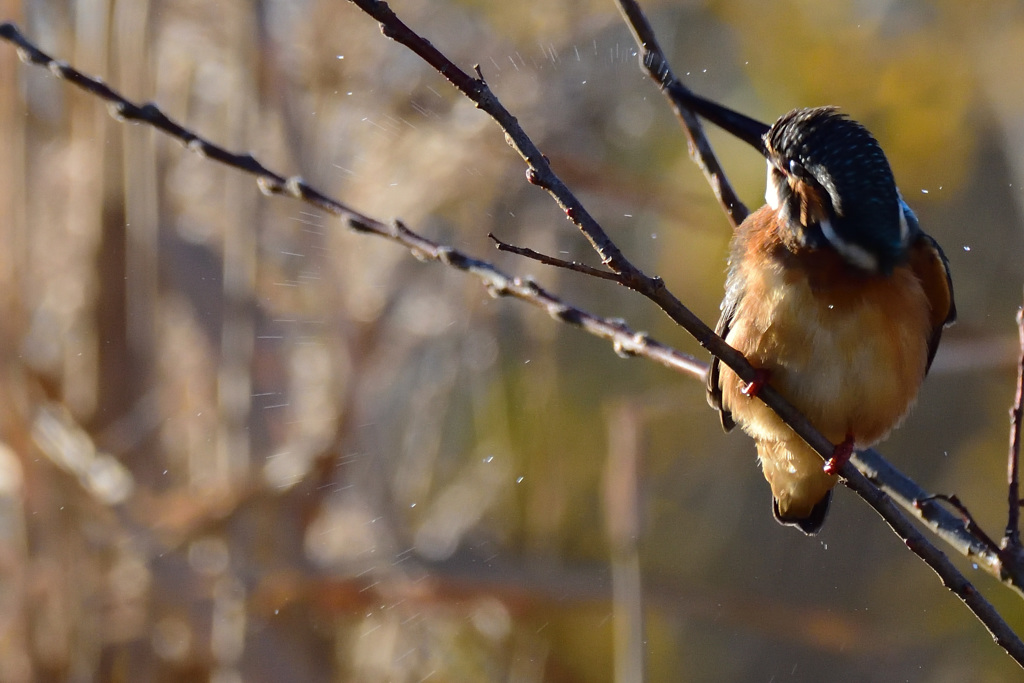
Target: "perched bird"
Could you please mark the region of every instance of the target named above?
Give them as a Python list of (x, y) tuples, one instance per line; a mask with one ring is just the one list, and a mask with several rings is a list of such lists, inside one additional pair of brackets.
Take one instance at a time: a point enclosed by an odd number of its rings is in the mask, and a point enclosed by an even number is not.
[[(766, 205), (748, 216), (735, 232), (717, 333), (759, 369), (760, 380), (748, 384), (715, 358), (708, 374), (708, 401), (719, 410), (726, 431), (738, 424), (755, 440), (761, 468), (772, 489), (774, 518), (812, 535), (821, 528), (828, 510), (836, 472), (857, 448), (867, 447), (885, 437), (905, 417), (932, 362), (944, 326), (953, 322), (956, 314), (949, 265), (939, 245), (923, 231), (897, 189), (889, 163), (874, 136), (834, 107), (796, 109), (769, 126), (688, 92), (695, 112), (755, 147), (767, 159)], [(809, 419), (837, 448), (827, 463), (755, 396), (762, 382), (768, 382)]]

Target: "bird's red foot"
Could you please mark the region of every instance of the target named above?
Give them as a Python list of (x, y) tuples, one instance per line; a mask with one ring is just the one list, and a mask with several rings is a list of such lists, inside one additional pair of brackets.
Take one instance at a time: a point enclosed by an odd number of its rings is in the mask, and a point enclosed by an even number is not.
[(854, 450), (854, 441), (853, 436), (848, 434), (845, 440), (841, 443), (835, 446), (832, 457), (824, 464), (824, 472), (831, 475), (835, 475), (850, 459)]
[(755, 369), (755, 379), (744, 386), (741, 390), (742, 394), (750, 398), (756, 398), (765, 384), (767, 384), (770, 378), (770, 371), (765, 369)]

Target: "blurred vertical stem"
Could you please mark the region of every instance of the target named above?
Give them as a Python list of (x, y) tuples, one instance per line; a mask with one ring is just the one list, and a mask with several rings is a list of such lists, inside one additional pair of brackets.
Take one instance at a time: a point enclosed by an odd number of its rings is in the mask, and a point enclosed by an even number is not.
[[(248, 427), (252, 397), (252, 364), (254, 353), (257, 256), (257, 214), (249, 185), (239, 174), (229, 174), (225, 176), (223, 251), (223, 313), (221, 339), (221, 353), (218, 365), (217, 392), (219, 411), (215, 475), (223, 486), (231, 488), (248, 475), (251, 444)], [(253, 100), (258, 96), (252, 77), (253, 69), (239, 67), (239, 77), (228, 80), (235, 88), (224, 97), (225, 130), (233, 147), (245, 147), (252, 118), (258, 108)], [(228, 36), (229, 53), (246, 65), (258, 64), (260, 57), (260, 35), (252, 15), (246, 15), (225, 31)]]
[(639, 535), (638, 468), (641, 448), (640, 421), (637, 406), (631, 402), (623, 402), (612, 408), (609, 424), (607, 469), (605, 475), (605, 502), (606, 524), (611, 557), (615, 674), (614, 680), (620, 683), (645, 681), (645, 642), (643, 596), (637, 539)]
[[(144, 127), (123, 126), (123, 173), (125, 230), (124, 276), (126, 341), (132, 362), (131, 371), (137, 381), (132, 383), (134, 396), (127, 396), (127, 400), (140, 399), (154, 380), (151, 368), (155, 367), (159, 260), (158, 237), (159, 217), (158, 213), (155, 132)], [(149, 0), (135, 0), (129, 3), (117, 3), (114, 9), (114, 39), (117, 74), (122, 87), (131, 92), (140, 93), (153, 92), (149, 22)]]
[[(0, 55), (0, 130), (4, 131), (4, 143), (0, 148), (0, 207), (4, 208), (0, 220), (0, 242), (5, 246), (0, 252), (0, 314), (5, 322), (3, 333), (5, 352), (24, 335), (23, 274), (28, 258), (25, 230), (28, 194), (26, 184), (26, 129), (27, 119), (24, 115), (23, 77), (17, 70), (17, 57), (12, 51), (8, 54)], [(22, 9), (16, 0), (1, 0), (0, 5), (4, 16), (22, 19)]]
[[(60, 272), (50, 272), (46, 282), (33, 281), (33, 290), (60, 297), (64, 285), (86, 290), (98, 288), (96, 299), (78, 302), (65, 313), (55, 306), (44, 307), (58, 314), (64, 327), (59, 349), (60, 359), (46, 358), (58, 363), (62, 401), (77, 415), (118, 414), (124, 407), (128, 376), (124, 369), (123, 267), (123, 227), (106, 220), (108, 213), (118, 216), (118, 187), (111, 185), (111, 165), (95, 163), (98, 158), (106, 160), (111, 119), (86, 98), (69, 98), (67, 110), (69, 125), (66, 159), (69, 177), (66, 192), (55, 200), (63, 210), (62, 224), (30, 238), (37, 247), (58, 253)], [(110, 55), (109, 0), (80, 0), (72, 4), (74, 46), (72, 52), (73, 61), (88, 68), (109, 71)], [(45, 267), (54, 254), (36, 252), (32, 267)]]
[(1008, 460), (1008, 520), (1002, 547), (1012, 552), (1016, 561), (1021, 563), (1024, 552), (1021, 548), (1019, 526), (1020, 507), (1021, 503), (1019, 489), (1019, 464), (1021, 431), (1024, 418), (1024, 306), (1018, 309), (1016, 319), (1018, 330), (1020, 351), (1017, 384), (1014, 402), (1010, 412), (1011, 423)]

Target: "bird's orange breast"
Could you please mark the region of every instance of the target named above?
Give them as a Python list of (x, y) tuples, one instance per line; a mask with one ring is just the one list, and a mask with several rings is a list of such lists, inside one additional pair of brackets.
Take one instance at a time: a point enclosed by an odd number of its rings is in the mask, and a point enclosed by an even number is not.
[[(929, 339), (932, 333), (931, 307), (921, 282), (909, 266), (899, 266), (889, 275), (863, 273), (845, 263), (840, 256), (826, 249), (795, 253), (784, 246), (772, 224), (772, 214), (763, 209), (751, 215), (737, 233), (733, 254), (744, 286), (726, 340), (746, 356), (751, 363), (770, 372), (769, 382), (835, 444), (852, 435), (857, 446), (867, 446), (879, 440), (900, 422), (912, 404), (926, 372)], [(721, 375), (722, 402), (745, 431), (758, 440), (787, 441), (795, 438), (792, 432), (765, 404), (742, 395), (743, 382), (725, 367)]]

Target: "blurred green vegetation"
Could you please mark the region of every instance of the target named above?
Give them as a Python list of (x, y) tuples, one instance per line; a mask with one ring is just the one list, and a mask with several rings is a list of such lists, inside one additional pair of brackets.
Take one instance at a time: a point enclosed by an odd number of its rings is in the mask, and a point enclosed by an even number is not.
[[(353, 234), (294, 201), (262, 197), (250, 180), (196, 157), (145, 128), (116, 123), (101, 104), (38, 69), (21, 66), (7, 45), (0, 49), (0, 231), (0, 401), (0, 680), (433, 681), (614, 681), (616, 624), (643, 602), (642, 654), (650, 681), (1005, 681), (1020, 675), (974, 620), (857, 498), (839, 489), (827, 528), (813, 540), (775, 524), (749, 439), (722, 433), (698, 382), (612, 353), (610, 346), (514, 302), (493, 299), (472, 279), (417, 261), (392, 244)], [(694, 90), (767, 121), (796, 106), (837, 104), (872, 129), (887, 151), (904, 195), (952, 262), (961, 322), (948, 333), (914, 414), (880, 449), (926, 488), (958, 494), (993, 536), (1005, 524), (1005, 447), (1024, 263), (1020, 212), (1024, 173), (1024, 6), (1014, 2), (664, 2), (643, 2), (676, 70)], [(486, 235), (591, 264), (598, 260), (547, 195), (524, 181), (524, 167), (492, 122), (349, 3), (320, 1), (5, 2), (0, 8), (42, 47), (233, 149), (252, 150), (269, 168), (296, 174), (370, 216), (401, 219), (421, 233), (536, 279), (570, 301), (699, 355), (701, 349), (652, 307), (623, 289), (496, 252)], [(718, 318), (729, 230), (666, 104), (638, 67), (633, 42), (612, 2), (393, 0), (392, 9), (464, 68), (479, 63), (491, 86), (624, 251), (710, 323)], [(710, 131), (731, 178), (753, 208), (764, 194), (764, 163), (741, 145)], [(636, 438), (636, 486), (612, 476), (609, 437), (623, 423)], [(1017, 630), (1024, 629), (1021, 599), (961, 563)]]

